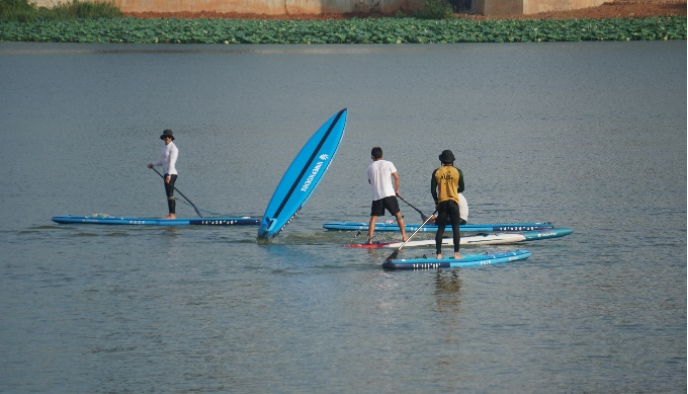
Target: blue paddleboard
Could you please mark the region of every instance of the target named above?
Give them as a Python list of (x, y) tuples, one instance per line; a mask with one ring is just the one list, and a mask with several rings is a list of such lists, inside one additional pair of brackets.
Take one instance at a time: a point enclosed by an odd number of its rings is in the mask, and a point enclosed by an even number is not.
[[(460, 232), (491, 232), (514, 231), (528, 231), (546, 229), (550, 229), (555, 226), (549, 222), (520, 222), (518, 223), (473, 224), (460, 225)], [(329, 230), (358, 231), (367, 231), (369, 226), (368, 223), (356, 222), (327, 222), (322, 227)], [(376, 223), (375, 231), (400, 231), (398, 223)], [(420, 230), (420, 232), (437, 232), (437, 226), (433, 224), (426, 224)], [(422, 225), (418, 224), (406, 224), (405, 228), (407, 232), (412, 232), (417, 230)], [(452, 225), (447, 225), (445, 231), (452, 231)]]
[(462, 255), (463, 259), (453, 259), (453, 257), (444, 259), (428, 258), (400, 259), (396, 260), (388, 260), (383, 263), (382, 268), (392, 270), (436, 270), (442, 268), (463, 268), (511, 262), (525, 259), (531, 256), (531, 253), (526, 250), (518, 250), (495, 254), (478, 254)]
[(240, 217), (231, 217), (191, 218), (164, 219), (158, 218), (130, 217), (120, 217), (107, 215), (75, 216), (68, 215), (66, 216), (54, 216), (51, 221), (62, 224), (90, 224), (113, 225), (151, 225), (166, 226), (199, 225), (225, 226), (236, 225), (257, 225), (261, 222), (259, 218), (246, 216)]
[(329, 167), (336, 153), (345, 130), (347, 114), (347, 109), (343, 109), (324, 123), (308, 141), (295, 158), (283, 176), (270, 201), (263, 216), (258, 232), (258, 239), (275, 237), (292, 219), (296, 213), (300, 210), (316, 188)]

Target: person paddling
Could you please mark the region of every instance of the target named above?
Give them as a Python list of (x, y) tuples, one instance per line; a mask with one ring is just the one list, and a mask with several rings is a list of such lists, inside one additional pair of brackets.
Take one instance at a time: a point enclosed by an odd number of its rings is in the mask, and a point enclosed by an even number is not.
[[(370, 217), (368, 239), (369, 244), (373, 243), (372, 239), (374, 235), (376, 221), (378, 216), (384, 215), (385, 209), (391, 214), (396, 217), (402, 236), (402, 242), (407, 241), (404, 222), (396, 196), (399, 195), (399, 177), (396, 168), (392, 162), (383, 159), (383, 150), (379, 147), (374, 147), (371, 151), (371, 157), (373, 161), (369, 166), (367, 170), (368, 182), (372, 186), (373, 198)], [(395, 181), (392, 185), (392, 177)]]
[(176, 204), (174, 196), (174, 185), (178, 175), (175, 167), (178, 156), (178, 149), (173, 142), (175, 140), (172, 130), (166, 129), (160, 137), (165, 143), (165, 147), (163, 147), (160, 160), (154, 163), (149, 163), (147, 168), (152, 168), (155, 166), (162, 166), (164, 171), (164, 183), (167, 200), (169, 214), (162, 219), (176, 219)]
[(454, 259), (458, 259), (462, 258), (459, 252), (460, 246), (460, 225), (461, 221), (459, 203), (459, 193), (463, 192), (464, 188), (464, 181), (462, 171), (453, 165), (455, 158), (453, 154), (450, 150), (444, 150), (439, 156), (441, 166), (433, 171), (431, 181), (431, 193), (436, 205), (438, 227), (435, 238), (436, 248), (436, 253), (438, 260), (443, 258), (441, 251), (442, 241), (448, 218), (451, 221), (453, 236)]

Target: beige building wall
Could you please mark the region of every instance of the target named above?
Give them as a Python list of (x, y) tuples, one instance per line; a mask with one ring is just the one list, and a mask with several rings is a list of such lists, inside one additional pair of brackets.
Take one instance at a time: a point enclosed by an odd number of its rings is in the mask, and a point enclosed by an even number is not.
[(593, 7), (603, 4), (606, 0), (523, 0), (524, 5), (523, 8), (523, 14), (531, 14), (552, 11), (561, 11)]
[(472, 11), (479, 14), (486, 15), (496, 15), (494, 16), (507, 15), (532, 14), (550, 11), (557, 11), (578, 9), (599, 6), (607, 0), (473, 0), (473, 4)]
[(472, 7), (472, 12), (483, 15), (507, 15), (522, 14), (523, 2), (529, 0), (473, 0)]

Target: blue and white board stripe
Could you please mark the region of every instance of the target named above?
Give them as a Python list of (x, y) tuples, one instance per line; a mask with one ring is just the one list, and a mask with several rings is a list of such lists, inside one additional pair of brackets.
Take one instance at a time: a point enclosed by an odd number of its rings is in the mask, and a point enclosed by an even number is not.
[(445, 258), (447, 259), (425, 258), (387, 260), (382, 265), (383, 269), (394, 270), (436, 270), (444, 268), (465, 268), (482, 266), (486, 265), (507, 263), (526, 259), (532, 255), (528, 250), (519, 250), (495, 254), (482, 254), (462, 255), (463, 259)]
[[(514, 231), (528, 231), (546, 229), (550, 229), (555, 226), (550, 222), (517, 222), (515, 223), (475, 224), (469, 224), (461, 225), (459, 231), (464, 232), (491, 232)], [(368, 223), (358, 222), (349, 222), (336, 221), (323, 224), (323, 228), (329, 230), (354, 231), (367, 231), (369, 226)], [(377, 223), (375, 227), (375, 231), (400, 231), (398, 224), (394, 223)], [(433, 224), (425, 224), (418, 232), (437, 232), (437, 226)], [(416, 230), (422, 225), (418, 224), (406, 224), (405, 228), (407, 232)], [(452, 231), (452, 225), (447, 225), (445, 231)]]
[(62, 224), (89, 224), (112, 225), (146, 225), (169, 226), (198, 225), (221, 226), (252, 225), (259, 225), (260, 219), (256, 217), (245, 216), (241, 217), (228, 217), (196, 218), (186, 218), (168, 219), (156, 218), (134, 217), (121, 217), (105, 215), (77, 216), (66, 215), (52, 217), (52, 221)]
[(286, 171), (272, 196), (264, 214), (258, 230), (258, 239), (275, 237), (292, 219), (310, 197), (324, 176), (332, 161), (337, 151), (345, 130), (347, 114), (347, 109), (342, 109), (321, 126), (302, 148)]

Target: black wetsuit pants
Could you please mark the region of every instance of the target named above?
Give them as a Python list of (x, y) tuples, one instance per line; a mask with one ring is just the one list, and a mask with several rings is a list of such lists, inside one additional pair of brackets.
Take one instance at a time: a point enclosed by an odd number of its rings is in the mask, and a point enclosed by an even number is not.
[(441, 254), (441, 248), (443, 237), (448, 218), (450, 220), (452, 227), (454, 248), (454, 252), (458, 252), (460, 248), (460, 235), (459, 228), (461, 219), (460, 216), (459, 205), (454, 201), (446, 201), (440, 203), (438, 206), (438, 213), (436, 223), (438, 227), (435, 238), (436, 244), (436, 250), (437, 254)]
[[(174, 185), (178, 176), (175, 174), (170, 175), (170, 183), (164, 182), (166, 195), (167, 197), (168, 209), (170, 214), (176, 214), (176, 204), (174, 196)], [(165, 177), (169, 174), (165, 174)]]

